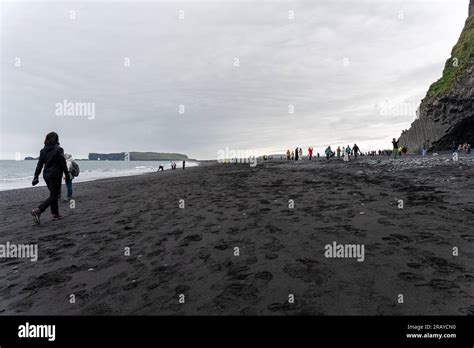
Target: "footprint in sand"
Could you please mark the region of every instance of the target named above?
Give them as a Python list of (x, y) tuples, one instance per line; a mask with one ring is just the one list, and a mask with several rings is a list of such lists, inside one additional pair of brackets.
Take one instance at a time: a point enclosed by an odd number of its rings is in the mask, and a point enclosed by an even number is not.
[(390, 242), (394, 242), (398, 244), (400, 240), (401, 241), (405, 243), (409, 243), (413, 240), (409, 237), (405, 235), (397, 234), (390, 234), (389, 236), (381, 238), (383, 239), (381, 240), (385, 240)]
[(320, 285), (325, 283), (329, 280), (328, 272), (322, 269), (321, 265), (318, 261), (306, 259), (298, 259), (297, 262), (299, 263), (287, 264), (284, 266), (283, 271), (293, 278), (302, 279), (306, 283), (315, 283)]
[(261, 249), (268, 250), (272, 252), (277, 252), (285, 248), (285, 246), (281, 243), (279, 239), (275, 238), (272, 238), (272, 241), (265, 243), (261, 248)]
[(263, 271), (255, 274), (255, 278), (256, 278), (264, 280), (269, 280), (273, 279), (273, 274), (267, 271)]
[(288, 303), (273, 303), (269, 305), (268, 304), (267, 309), (273, 312), (285, 312), (289, 311), (294, 310), (294, 305), (292, 305)]
[(192, 235), (190, 235), (185, 237), (180, 245), (181, 246), (185, 246), (189, 245), (190, 242), (194, 242), (201, 241), (202, 239), (202, 237), (200, 235), (196, 234)]
[(259, 299), (258, 297), (259, 291), (256, 287), (252, 285), (242, 284), (231, 284), (224, 289), (224, 291), (214, 298), (213, 301), (217, 308), (223, 311), (230, 310), (233, 308), (237, 308), (242, 307), (242, 304), (248, 305), (257, 303)]
[(470, 306), (458, 309), (458, 312), (464, 315), (468, 315), (470, 316), (474, 315), (474, 305), (470, 305)]
[(225, 250), (229, 248), (229, 246), (225, 241), (221, 240), (222, 241), (218, 241), (214, 246), (215, 249), (221, 250)]
[(245, 280), (246, 278), (252, 274), (248, 266), (242, 265), (232, 264), (226, 274), (229, 278), (231, 280)]
[(459, 288), (459, 285), (452, 281), (441, 279), (433, 279), (428, 282), (428, 283), (414, 285), (419, 287), (426, 286), (430, 287), (434, 290), (447, 290)]
[(266, 253), (265, 258), (269, 260), (273, 260), (277, 258), (278, 258), (278, 254), (272, 253), (268, 254), (267, 255)]
[(177, 295), (181, 294), (185, 294), (192, 288), (186, 285), (178, 285), (175, 289), (175, 294)]
[(461, 234), (461, 238), (466, 240), (469, 241), (474, 241), (474, 235), (463, 234), (462, 236)]
[(112, 309), (108, 304), (104, 303), (98, 303), (87, 307), (81, 311), (81, 315), (100, 315), (109, 314), (107, 315), (113, 314), (113, 310)]
[(460, 271), (462, 272), (466, 270), (462, 267), (450, 262), (443, 258), (433, 256), (425, 258), (425, 262), (438, 271), (444, 273), (451, 273), (456, 271)]
[(209, 259), (211, 255), (206, 249), (201, 249), (203, 250), (200, 250), (198, 254), (198, 258), (204, 261), (205, 262)]
[(407, 263), (407, 266), (411, 268), (418, 269), (424, 268), (425, 266), (423, 264), (419, 263)]
[(398, 277), (402, 279), (403, 280), (410, 282), (413, 282), (422, 281), (426, 279), (422, 276), (411, 272), (400, 272), (399, 274), (398, 272)]
[(36, 292), (45, 287), (49, 287), (53, 284), (63, 284), (71, 280), (72, 277), (65, 274), (64, 270), (55, 271), (43, 274), (38, 277), (34, 277), (26, 286), (24, 290)]

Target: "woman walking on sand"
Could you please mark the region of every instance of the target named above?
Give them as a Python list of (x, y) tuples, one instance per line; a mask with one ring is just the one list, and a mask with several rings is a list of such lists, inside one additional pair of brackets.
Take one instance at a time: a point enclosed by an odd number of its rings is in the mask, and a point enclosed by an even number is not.
[(295, 161), (298, 161), (298, 157), (299, 153), (298, 146), (295, 150)]
[(289, 148), (286, 153), (287, 157), (288, 162), (291, 158), (291, 154)]
[(303, 152), (302, 148), (299, 148), (299, 156), (300, 160), (303, 160)]
[(359, 154), (360, 150), (358, 146), (356, 145), (358, 144), (354, 144), (353, 148), (352, 149), (354, 154), (355, 160), (357, 160), (358, 152)]
[(43, 169), (43, 177), (50, 193), (48, 198), (36, 208), (31, 211), (34, 221), (38, 224), (40, 224), (40, 216), (49, 206), (51, 209), (52, 217), (54, 221), (63, 217), (59, 213), (58, 200), (61, 190), (62, 176), (69, 177), (69, 175), (63, 149), (59, 145), (59, 139), (58, 134), (54, 132), (50, 132), (46, 136), (44, 143), (44, 147), (41, 151), (34, 175), (32, 183), (33, 186), (37, 185), (39, 181), (38, 177)]

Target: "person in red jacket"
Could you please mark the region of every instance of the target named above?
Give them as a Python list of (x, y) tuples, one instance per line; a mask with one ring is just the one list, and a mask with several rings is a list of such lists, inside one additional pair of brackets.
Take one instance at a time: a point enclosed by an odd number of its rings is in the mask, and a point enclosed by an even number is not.
[(313, 153), (313, 149), (314, 148), (310, 147), (308, 149), (309, 160), (313, 159), (312, 158)]
[(38, 177), (43, 169), (43, 177), (50, 193), (48, 198), (36, 208), (31, 211), (34, 221), (38, 224), (40, 224), (40, 215), (50, 206), (53, 219), (54, 221), (63, 217), (59, 214), (58, 201), (61, 191), (62, 176), (69, 177), (64, 151), (59, 145), (59, 139), (58, 134), (54, 132), (50, 132), (46, 136), (44, 143), (44, 147), (41, 151), (34, 175), (32, 183), (33, 186), (37, 185), (39, 181)]

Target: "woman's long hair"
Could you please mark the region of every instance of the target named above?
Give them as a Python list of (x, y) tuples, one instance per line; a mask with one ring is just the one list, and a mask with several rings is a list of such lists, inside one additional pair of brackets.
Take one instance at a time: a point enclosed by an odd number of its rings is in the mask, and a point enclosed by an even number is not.
[(45, 139), (44, 141), (44, 145), (54, 145), (59, 144), (59, 137), (57, 133), (55, 132), (51, 132), (47, 134)]

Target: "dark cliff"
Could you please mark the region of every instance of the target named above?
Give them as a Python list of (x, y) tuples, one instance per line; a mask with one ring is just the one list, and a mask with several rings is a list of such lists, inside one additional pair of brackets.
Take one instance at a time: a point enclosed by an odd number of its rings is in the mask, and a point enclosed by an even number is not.
[(471, 0), (469, 6), (469, 15), (459, 39), (451, 52), (451, 56), (446, 62), (442, 77), (431, 85), (425, 97), (420, 104), (419, 116), (411, 125), (410, 129), (403, 132), (399, 140), (400, 144), (407, 146), (410, 151), (417, 151), (424, 143), (430, 150), (446, 150), (451, 148), (453, 142), (457, 145), (465, 142), (473, 144), (474, 140), (474, 45), (474, 0)]

